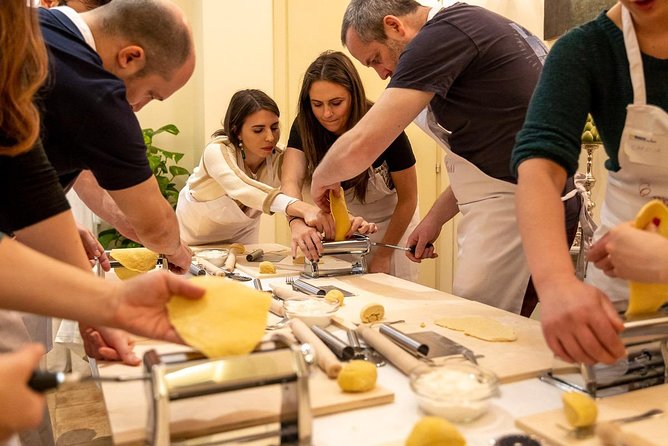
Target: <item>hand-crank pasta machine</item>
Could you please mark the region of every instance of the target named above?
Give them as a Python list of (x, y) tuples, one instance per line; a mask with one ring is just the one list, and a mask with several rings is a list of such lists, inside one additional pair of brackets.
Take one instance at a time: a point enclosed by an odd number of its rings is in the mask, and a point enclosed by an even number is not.
[(341, 255), (352, 256), (351, 268), (324, 269), (320, 269), (318, 262), (314, 262), (306, 259), (302, 276), (312, 278), (357, 274), (365, 274), (368, 270), (366, 256), (370, 251), (371, 243), (368, 237), (362, 237), (354, 238), (349, 240), (328, 242), (323, 242), (324, 251), (322, 255)]
[[(311, 432), (312, 416), (310, 406), (308, 382), (309, 367), (315, 359), (309, 344), (296, 344), (277, 334), (249, 354), (209, 360), (196, 352), (161, 354), (152, 349), (144, 355), (143, 364), (148, 376), (145, 387), (149, 403), (149, 411), (147, 431), (147, 442), (152, 445), (257, 444), (267, 444), (267, 438), (275, 438), (270, 444), (307, 446), (311, 444)], [(275, 420), (257, 423), (246, 422), (242, 429), (223, 432), (213, 432), (209, 430), (197, 437), (174, 435), (170, 432), (170, 406), (180, 400), (228, 392), (232, 402), (236, 398), (242, 397), (244, 390), (256, 388), (264, 385), (268, 391), (280, 391), (280, 412)], [(264, 402), (258, 399), (257, 408), (262, 408)]]
[(668, 314), (665, 310), (654, 315), (626, 320), (621, 336), (628, 353), (626, 358), (612, 365), (597, 364), (592, 366), (581, 364), (579, 370), (553, 370), (543, 377), (544, 380), (558, 386), (586, 392), (595, 397), (605, 397), (664, 383), (668, 382), (668, 370), (666, 366), (668, 362)]

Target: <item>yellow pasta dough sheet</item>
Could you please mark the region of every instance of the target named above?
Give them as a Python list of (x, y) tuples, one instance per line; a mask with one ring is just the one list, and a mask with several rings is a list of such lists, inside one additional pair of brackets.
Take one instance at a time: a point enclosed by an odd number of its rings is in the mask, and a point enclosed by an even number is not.
[(445, 317), (434, 321), (435, 325), (459, 331), (463, 331), (466, 335), (478, 338), (483, 340), (497, 342), (507, 342), (517, 340), (517, 335), (514, 329), (493, 319), (479, 316), (472, 316), (468, 317)]
[(110, 256), (121, 264), (125, 268), (131, 271), (142, 272), (146, 272), (155, 268), (159, 255), (156, 253), (142, 247), (143, 248), (136, 248), (114, 249), (110, 250)]
[[(668, 299), (668, 285), (664, 284), (645, 283), (630, 281), (629, 286), (629, 304), (626, 312), (626, 316), (636, 316), (655, 313)], [(652, 200), (645, 205), (638, 213), (634, 222), (634, 226), (639, 229), (645, 230), (650, 223), (657, 227), (657, 232), (664, 237), (668, 238), (668, 207), (659, 200)]]
[(250, 353), (261, 339), (264, 333), (271, 298), (264, 293), (247, 287), (229, 279), (211, 276), (199, 276), (189, 280), (207, 290), (202, 299), (194, 300), (174, 295), (167, 305), (170, 321), (177, 331), (187, 344), (197, 349), (208, 357), (217, 357)]

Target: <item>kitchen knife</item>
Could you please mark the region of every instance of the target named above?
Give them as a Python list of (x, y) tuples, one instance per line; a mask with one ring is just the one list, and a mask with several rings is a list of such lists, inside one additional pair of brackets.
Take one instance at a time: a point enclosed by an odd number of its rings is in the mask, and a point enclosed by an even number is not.
[[(388, 244), (377, 242), (369, 242), (374, 246), (378, 246), (401, 250), (410, 252), (414, 254), (415, 252), (416, 246), (404, 247), (396, 245)], [(432, 247), (434, 245), (431, 243), (426, 244), (426, 248)]]
[(59, 387), (61, 384), (82, 382), (90, 380), (97, 381), (113, 382), (140, 381), (149, 379), (148, 375), (132, 376), (115, 376), (111, 377), (99, 376), (94, 376), (90, 375), (84, 376), (78, 373), (49, 372), (42, 370), (35, 370), (32, 374), (28, 382), (28, 386), (32, 389), (38, 392), (42, 392)]

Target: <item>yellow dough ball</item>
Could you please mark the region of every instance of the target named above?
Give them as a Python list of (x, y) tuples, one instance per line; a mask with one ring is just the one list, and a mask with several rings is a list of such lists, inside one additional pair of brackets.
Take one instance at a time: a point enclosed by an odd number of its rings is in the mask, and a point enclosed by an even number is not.
[(376, 367), (373, 363), (363, 360), (352, 360), (341, 369), (337, 378), (337, 382), (340, 388), (345, 392), (364, 392), (372, 390), (375, 386), (377, 378), (377, 371)]
[(272, 262), (268, 261), (261, 261), (259, 265), (259, 273), (264, 274), (272, 274), (276, 273), (276, 267)]
[(434, 416), (426, 416), (417, 422), (405, 442), (405, 446), (466, 446), (466, 440), (455, 426), (446, 420), (442, 418)]
[(596, 421), (597, 415), (597, 408), (595, 400), (588, 395), (577, 392), (567, 392), (562, 395), (562, 399), (565, 415), (569, 424), (574, 427), (585, 427), (593, 425)]
[(325, 296), (325, 300), (332, 302), (338, 302), (339, 305), (342, 306), (344, 305), (344, 295), (340, 290), (336, 289), (332, 289), (327, 292)]
[(246, 252), (245, 246), (242, 244), (238, 243), (234, 243), (230, 245), (229, 250), (229, 251), (234, 253), (238, 255), (243, 254)]
[(380, 304), (370, 304), (363, 307), (360, 313), (360, 318), (361, 322), (366, 323), (376, 322), (382, 320), (384, 317), (384, 307)]

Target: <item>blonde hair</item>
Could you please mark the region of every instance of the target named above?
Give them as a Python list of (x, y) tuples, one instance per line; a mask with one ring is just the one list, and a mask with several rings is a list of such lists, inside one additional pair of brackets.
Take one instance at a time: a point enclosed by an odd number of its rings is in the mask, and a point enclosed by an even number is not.
[(26, 6), (26, 0), (3, 0), (0, 10), (0, 78), (0, 128), (3, 134), (0, 143), (0, 155), (16, 155), (28, 150), (33, 146), (39, 135), (40, 127), (40, 118), (38, 110), (33, 102), (33, 97), (47, 76), (47, 56), (34, 9)]

